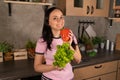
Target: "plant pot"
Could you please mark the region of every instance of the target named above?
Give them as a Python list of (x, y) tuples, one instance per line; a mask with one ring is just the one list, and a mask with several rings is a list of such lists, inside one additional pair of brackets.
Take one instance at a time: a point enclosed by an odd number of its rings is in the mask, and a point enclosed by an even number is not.
[(10, 52), (6, 53), (4, 53), (4, 61), (12, 61), (13, 59), (13, 54)]
[(105, 43), (104, 42), (100, 43), (101, 50), (102, 49), (103, 49), (105, 45)]
[(3, 52), (0, 52), (0, 62), (3, 62)]
[(99, 48), (99, 44), (97, 44), (95, 45), (94, 46), (95, 49)]
[(86, 50), (92, 50), (93, 48), (93, 46), (89, 44), (86, 44), (85, 47)]
[(34, 59), (35, 55), (35, 49), (33, 48), (29, 48), (31, 49), (27, 49), (28, 57), (28, 58), (33, 59)]

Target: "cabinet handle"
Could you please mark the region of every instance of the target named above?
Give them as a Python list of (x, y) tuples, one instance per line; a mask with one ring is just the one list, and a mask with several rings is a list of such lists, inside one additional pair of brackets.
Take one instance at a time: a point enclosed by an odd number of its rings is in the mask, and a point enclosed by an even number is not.
[(91, 14), (95, 13), (94, 12), (94, 8), (95, 7), (91, 6)]
[(102, 67), (102, 65), (98, 66), (93, 67), (97, 69)]
[(89, 6), (87, 6), (87, 14), (89, 14), (90, 10)]

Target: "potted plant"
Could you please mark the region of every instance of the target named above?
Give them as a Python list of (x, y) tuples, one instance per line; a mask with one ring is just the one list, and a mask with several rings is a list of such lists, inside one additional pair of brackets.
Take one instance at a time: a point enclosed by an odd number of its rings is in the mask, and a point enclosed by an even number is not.
[(97, 36), (93, 38), (92, 41), (94, 45), (99, 44), (105, 41), (103, 37), (99, 37)]
[(97, 37), (99, 36), (93, 37), (90, 38), (85, 35), (84, 35), (82, 39), (83, 44), (85, 45), (85, 49), (88, 55), (92, 57), (96, 55), (98, 46), (102, 43), (106, 41), (105, 40), (103, 37)]
[(94, 48), (93, 41), (92, 43), (92, 38), (88, 38), (88, 37), (84, 35), (82, 39), (83, 44), (85, 45), (85, 49), (88, 50), (90, 50)]
[(0, 44), (0, 52), (4, 53), (3, 54), (4, 61), (14, 60), (13, 59), (13, 55), (12, 51), (13, 49), (13, 45), (11, 45), (11, 44), (6, 42), (6, 41), (2, 42)]
[(28, 40), (25, 46), (27, 50), (28, 54), (28, 58), (32, 58), (33, 59), (35, 55), (35, 50), (36, 42), (34, 42), (30, 40)]
[(99, 37), (97, 36), (93, 38), (92, 41), (95, 47), (96, 46), (103, 44), (101, 45), (103, 45), (105, 41), (104, 37)]

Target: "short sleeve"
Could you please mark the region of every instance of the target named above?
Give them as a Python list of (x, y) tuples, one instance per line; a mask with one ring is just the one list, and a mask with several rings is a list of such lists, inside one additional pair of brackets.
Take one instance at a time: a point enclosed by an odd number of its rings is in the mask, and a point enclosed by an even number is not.
[(46, 44), (47, 46), (46, 42), (44, 42), (43, 38), (41, 38), (37, 41), (35, 51), (37, 53), (45, 53), (47, 47)]
[(76, 36), (74, 34), (73, 39), (73, 40), (77, 46), (78, 42)]

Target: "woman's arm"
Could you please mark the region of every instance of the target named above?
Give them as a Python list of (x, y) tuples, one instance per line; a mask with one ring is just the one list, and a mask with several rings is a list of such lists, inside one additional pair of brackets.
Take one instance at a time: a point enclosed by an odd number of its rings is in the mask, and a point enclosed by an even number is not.
[(56, 68), (55, 66), (51, 65), (49, 65), (43, 64), (44, 59), (44, 55), (35, 54), (37, 55), (35, 55), (34, 64), (34, 68), (36, 72), (47, 72), (53, 70), (57, 69)]
[(81, 59), (82, 58), (81, 53), (78, 46), (77, 44), (75, 49), (71, 46), (70, 45), (70, 49), (74, 51), (75, 52), (74, 55), (74, 60), (78, 63), (80, 63)]
[(80, 63), (82, 55), (81, 57), (81, 53), (77, 44), (77, 42), (76, 38), (73, 33), (74, 32), (70, 31), (69, 36), (70, 38), (69, 43), (72, 44), (73, 41), (75, 41), (75, 47), (74, 48), (71, 46), (70, 45), (70, 49), (74, 51), (75, 52), (74, 55), (74, 60), (78, 63)]

